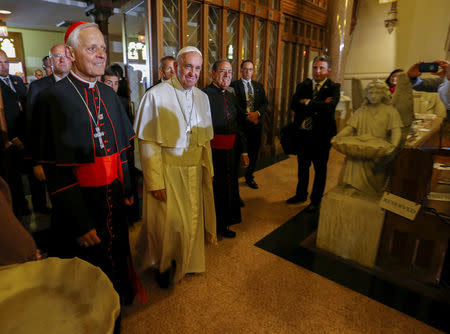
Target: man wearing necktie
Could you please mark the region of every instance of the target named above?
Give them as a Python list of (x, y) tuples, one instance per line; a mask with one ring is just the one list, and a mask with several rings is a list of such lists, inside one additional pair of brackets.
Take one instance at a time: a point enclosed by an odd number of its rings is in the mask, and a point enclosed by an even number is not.
[(0, 110), (0, 117), (4, 118), (6, 124), (6, 128), (2, 130), (2, 140), (0, 140), (0, 174), (7, 182), (11, 190), (13, 202), (13, 210), (16, 216), (20, 217), (31, 214), (25, 197), (20, 171), (23, 166), (23, 144), (25, 132), (25, 114), (23, 108), (26, 98), (26, 87), (20, 77), (9, 74), (9, 61), (5, 52), (0, 49), (0, 80), (1, 94), (3, 98), (3, 111)]
[(305, 209), (308, 212), (317, 212), (325, 187), (329, 151), (331, 147), (330, 139), (337, 134), (334, 112), (340, 97), (340, 84), (332, 81), (328, 77), (331, 72), (331, 59), (326, 56), (317, 56), (313, 62), (313, 80), (307, 79), (297, 85), (296, 91), (292, 99), (291, 108), (295, 114), (294, 122), (299, 125), (302, 135), (302, 141), (298, 143), (298, 183), (295, 195), (287, 200), (288, 205), (307, 201), (309, 178), (309, 169), (312, 162), (315, 173), (314, 182), (312, 192), (310, 197), (311, 201), (310, 205)]
[(268, 102), (263, 85), (257, 81), (251, 80), (254, 72), (254, 65), (252, 61), (248, 59), (242, 61), (240, 68), (241, 68), (241, 79), (232, 82), (230, 86), (235, 90), (236, 95), (239, 105), (246, 111), (247, 117), (243, 125), (243, 129), (247, 138), (247, 147), (249, 159), (249, 165), (246, 171), (245, 176), (246, 182), (248, 186), (254, 189), (258, 189), (258, 185), (254, 180), (253, 174), (255, 169), (261, 143), (262, 127), (261, 117), (267, 112)]

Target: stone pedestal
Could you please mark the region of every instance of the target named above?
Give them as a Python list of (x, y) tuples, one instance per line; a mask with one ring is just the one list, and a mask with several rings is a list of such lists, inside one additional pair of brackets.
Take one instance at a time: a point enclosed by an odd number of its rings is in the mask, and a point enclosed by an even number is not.
[(368, 267), (373, 267), (375, 264), (378, 247), (383, 225), (385, 214), (384, 210), (378, 206), (378, 200), (374, 198), (365, 197), (359, 194), (350, 192), (342, 187), (336, 187), (327, 193), (322, 199), (319, 222), (317, 237), (317, 247), (341, 257), (346, 258)]

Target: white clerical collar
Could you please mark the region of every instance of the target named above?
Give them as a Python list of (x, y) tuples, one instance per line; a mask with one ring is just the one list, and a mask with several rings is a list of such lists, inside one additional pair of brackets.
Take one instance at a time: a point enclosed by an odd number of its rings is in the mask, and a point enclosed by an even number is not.
[[(53, 74), (54, 78), (56, 82), (57, 82), (63, 79), (64, 77), (57, 76), (54, 72)], [(75, 77), (76, 75), (72, 73)], [(78, 80), (78, 77), (77, 78)]]
[(188, 94), (192, 92), (192, 88), (188, 89), (185, 89), (181, 84), (179, 81), (177, 76), (175, 75), (170, 79), (166, 81), (168, 82), (172, 82), (172, 85), (178, 90), (180, 90), (185, 93)]
[(90, 89), (94, 88), (96, 84), (97, 80), (96, 80), (93, 82), (88, 81), (84, 79), (77, 75), (71, 70), (70, 72), (75, 78), (84, 83), (88, 84)]

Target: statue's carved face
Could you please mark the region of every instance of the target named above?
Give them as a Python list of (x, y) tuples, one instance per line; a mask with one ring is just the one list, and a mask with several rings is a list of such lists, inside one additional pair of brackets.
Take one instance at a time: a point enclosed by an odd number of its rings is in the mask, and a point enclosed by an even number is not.
[(370, 104), (378, 104), (381, 102), (384, 95), (382, 91), (379, 89), (375, 87), (371, 87), (373, 88), (369, 88), (366, 93), (366, 97)]

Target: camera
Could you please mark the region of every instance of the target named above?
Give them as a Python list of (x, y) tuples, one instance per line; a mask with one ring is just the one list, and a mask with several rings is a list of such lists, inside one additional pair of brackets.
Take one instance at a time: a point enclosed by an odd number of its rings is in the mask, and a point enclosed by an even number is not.
[(439, 63), (435, 62), (430, 62), (428, 63), (421, 63), (419, 66), (419, 71), (422, 72), (438, 72), (439, 68)]

